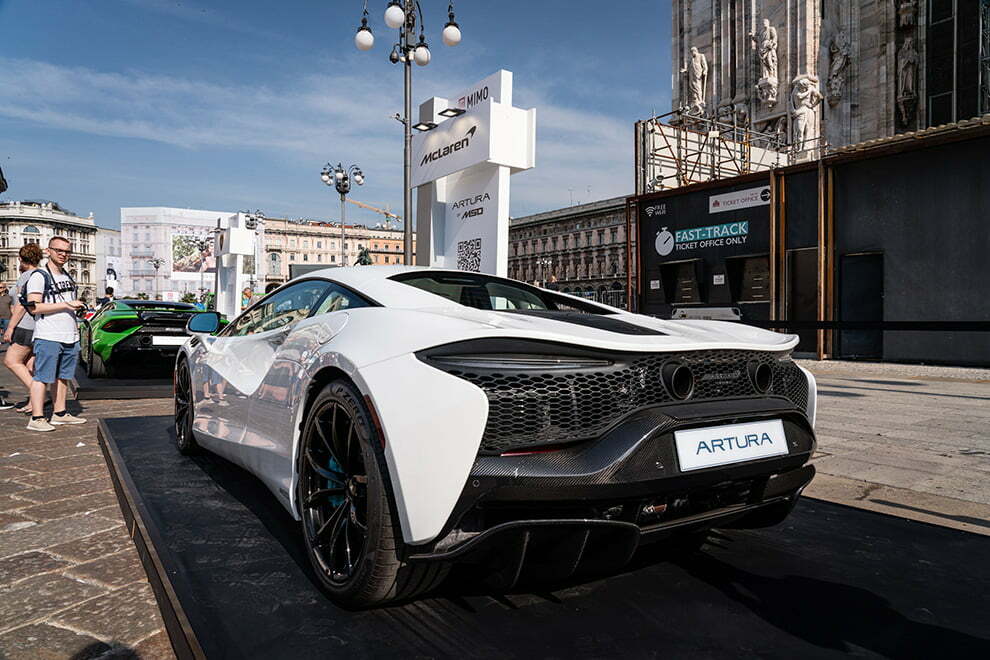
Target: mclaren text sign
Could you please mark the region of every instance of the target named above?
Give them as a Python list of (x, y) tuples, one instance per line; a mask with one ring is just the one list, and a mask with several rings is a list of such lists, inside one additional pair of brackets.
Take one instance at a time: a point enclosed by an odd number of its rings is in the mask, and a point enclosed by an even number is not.
[(506, 166), (517, 172), (532, 167), (535, 160), (535, 111), (516, 108), (487, 99), (458, 117), (443, 121), (434, 129), (413, 136), (413, 162), (412, 185), (418, 186), (483, 163)]

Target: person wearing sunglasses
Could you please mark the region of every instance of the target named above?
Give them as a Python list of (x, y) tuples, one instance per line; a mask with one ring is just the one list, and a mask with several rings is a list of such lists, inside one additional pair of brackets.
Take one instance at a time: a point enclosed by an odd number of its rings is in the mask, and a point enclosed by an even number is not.
[[(77, 298), (77, 284), (64, 269), (72, 254), (71, 243), (68, 239), (56, 236), (49, 241), (47, 250), (48, 262), (45, 268), (32, 271), (26, 286), (28, 308), (35, 320), (33, 343), (35, 366), (30, 395), (33, 416), (26, 429), (33, 431), (53, 431), (58, 424), (84, 424), (86, 420), (69, 414), (66, 410), (66, 395), (69, 381), (74, 375), (79, 353), (79, 332), (75, 314), (85, 304)], [(55, 390), (53, 394), (53, 413), (50, 421), (45, 419), (43, 412), (45, 388), (53, 384)]]

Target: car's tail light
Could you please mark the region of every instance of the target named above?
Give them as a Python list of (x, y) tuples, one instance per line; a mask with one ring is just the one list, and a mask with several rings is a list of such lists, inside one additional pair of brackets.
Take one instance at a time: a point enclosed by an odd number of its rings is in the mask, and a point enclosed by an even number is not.
[(123, 332), (142, 325), (142, 322), (138, 319), (113, 319), (104, 324), (101, 329), (106, 332), (117, 333)]

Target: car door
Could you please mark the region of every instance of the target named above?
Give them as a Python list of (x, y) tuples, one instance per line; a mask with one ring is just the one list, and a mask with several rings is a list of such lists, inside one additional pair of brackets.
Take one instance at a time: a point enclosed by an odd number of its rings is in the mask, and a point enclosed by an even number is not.
[(259, 440), (250, 425), (251, 409), (264, 380), (274, 365), (276, 350), (290, 335), (297, 324), (308, 316), (321, 301), (328, 285), (325, 280), (305, 280), (279, 290), (262, 299), (243, 313), (230, 327), (213, 340), (205, 343), (205, 354), (197, 363), (202, 372), (195, 379), (204, 390), (198, 393), (196, 432), (204, 433), (215, 441), (211, 448), (248, 469), (256, 471)]
[(275, 350), (272, 366), (266, 374), (252, 403), (251, 418), (251, 437), (258, 450), (256, 471), (274, 492), (288, 501), (292, 470), (293, 439), (300, 396), (305, 390), (305, 375), (309, 361), (347, 324), (347, 311), (374, 304), (358, 294), (335, 283), (326, 282), (327, 287), (323, 298), (311, 312)]

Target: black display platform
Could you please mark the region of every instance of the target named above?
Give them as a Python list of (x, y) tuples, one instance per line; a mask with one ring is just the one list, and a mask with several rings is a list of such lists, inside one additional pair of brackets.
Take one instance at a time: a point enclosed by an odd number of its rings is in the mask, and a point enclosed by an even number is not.
[(430, 657), (818, 657), (852, 654), (869, 657), (990, 657), (986, 616), (990, 609), (990, 538), (812, 500), (802, 500), (789, 520), (771, 530), (714, 532), (701, 552), (682, 557), (643, 554), (621, 575), (500, 595), (487, 594), (466, 582), (449, 579), (433, 597), (404, 605), (354, 613), (337, 608), (315, 588), (298, 526), (254, 476), (209, 453), (184, 458), (173, 449), (169, 417), (101, 420), (100, 435), (124, 513), (161, 605), (171, 639), (179, 657), (237, 658)]
[(173, 385), (171, 373), (165, 377), (142, 377), (98, 378), (92, 379), (87, 376), (84, 365), (78, 364), (75, 377), (70, 382), (70, 397), (79, 400), (119, 399), (173, 398)]

